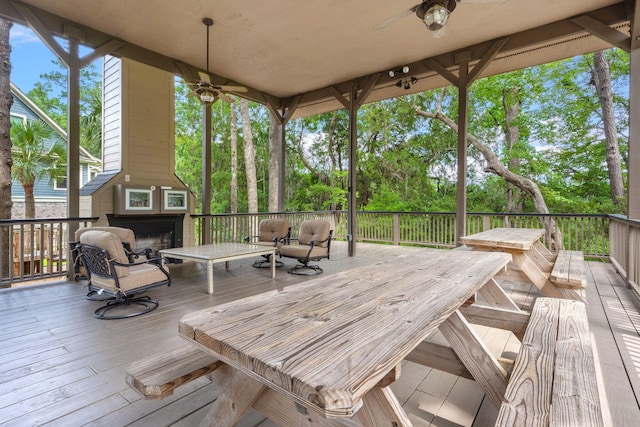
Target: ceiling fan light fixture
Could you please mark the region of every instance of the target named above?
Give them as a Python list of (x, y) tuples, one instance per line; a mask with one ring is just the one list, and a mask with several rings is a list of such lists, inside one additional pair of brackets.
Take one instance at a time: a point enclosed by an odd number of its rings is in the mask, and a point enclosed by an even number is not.
[(453, 0), (424, 0), (416, 10), (416, 14), (430, 31), (437, 31), (443, 28), (446, 24), (451, 13), (455, 9), (457, 1)]
[(440, 4), (433, 4), (426, 12), (423, 21), (427, 28), (432, 31), (436, 31), (442, 28), (447, 23), (449, 16), (449, 11), (445, 7)]
[(400, 88), (401, 86), (402, 88), (403, 83), (403, 82), (404, 81), (400, 80), (394, 85)]
[(206, 105), (213, 103), (216, 99), (216, 97), (215, 93), (207, 88), (202, 88), (199, 92), (199, 98), (202, 103)]

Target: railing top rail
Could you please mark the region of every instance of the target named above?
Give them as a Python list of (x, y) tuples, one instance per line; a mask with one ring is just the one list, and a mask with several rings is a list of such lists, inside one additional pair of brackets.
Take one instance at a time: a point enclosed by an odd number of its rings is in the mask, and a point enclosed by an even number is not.
[(0, 225), (8, 225), (31, 224), (43, 223), (66, 222), (94, 222), (99, 220), (99, 217), (74, 217), (70, 218), (45, 218), (23, 219), (0, 219)]
[[(312, 214), (327, 214), (346, 213), (349, 211), (343, 210), (328, 210), (326, 211), (303, 211), (273, 212), (239, 213), (232, 214), (228, 213), (196, 214), (189, 215), (193, 218), (220, 217), (231, 216), (253, 216), (276, 215), (289, 215)], [(467, 215), (500, 216), (546, 217), (598, 217), (605, 218), (612, 215), (607, 214), (590, 214), (556, 213), (505, 213), (477, 212), (467, 212)], [(455, 212), (416, 211), (406, 212), (408, 211), (395, 211), (357, 210), (356, 212), (361, 214), (365, 213), (372, 214), (409, 214), (432, 215), (455, 215)]]
[(613, 214), (609, 215), (609, 218), (616, 221), (625, 223), (636, 227), (640, 227), (640, 220), (632, 219), (630, 219), (623, 215), (616, 214)]
[(221, 217), (234, 216), (262, 216), (285, 215), (315, 214), (329, 214), (346, 212), (348, 211), (297, 211), (295, 212), (291, 211), (286, 212), (270, 212), (240, 213), (227, 213), (195, 214), (191, 214), (190, 217), (195, 218)]

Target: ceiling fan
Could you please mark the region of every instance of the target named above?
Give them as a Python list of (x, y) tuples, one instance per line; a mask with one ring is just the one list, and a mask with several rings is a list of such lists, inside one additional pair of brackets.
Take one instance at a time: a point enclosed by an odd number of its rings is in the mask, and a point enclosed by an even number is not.
[(189, 83), (189, 86), (194, 90), (187, 96), (191, 97), (196, 95), (202, 103), (206, 105), (214, 103), (219, 98), (220, 98), (227, 102), (231, 103), (235, 102), (223, 92), (247, 92), (247, 88), (242, 86), (217, 85), (211, 80), (209, 72), (209, 40), (210, 42), (209, 32), (210, 28), (213, 24), (213, 20), (210, 18), (203, 18), (202, 21), (206, 28), (207, 39), (206, 40), (206, 73), (201, 71), (198, 72), (200, 80), (194, 83)]
[(456, 7), (457, 3), (503, 3), (507, 0), (423, 0), (423, 1), (404, 11), (380, 23), (373, 27), (374, 31), (383, 29), (401, 19), (414, 13), (426, 26), (430, 31), (438, 32), (442, 30), (446, 24), (450, 15)]

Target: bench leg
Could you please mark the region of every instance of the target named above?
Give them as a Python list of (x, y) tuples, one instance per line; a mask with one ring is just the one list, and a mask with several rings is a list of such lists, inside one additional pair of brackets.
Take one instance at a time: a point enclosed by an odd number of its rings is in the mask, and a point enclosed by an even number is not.
[(455, 311), (445, 322), (441, 324), (439, 328), (451, 347), (485, 393), (498, 409), (501, 405), (507, 385), (507, 373), (482, 341), (459, 311)]

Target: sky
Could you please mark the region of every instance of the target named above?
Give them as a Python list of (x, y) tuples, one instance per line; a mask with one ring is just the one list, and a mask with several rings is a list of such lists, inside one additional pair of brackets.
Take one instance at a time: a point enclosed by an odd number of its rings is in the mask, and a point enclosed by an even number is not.
[(29, 92), (40, 79), (40, 75), (56, 70), (57, 66), (54, 63), (56, 57), (40, 40), (29, 28), (15, 23), (10, 30), (10, 42), (12, 50), (10, 57), (12, 66), (11, 71), (11, 81), (24, 93)]

